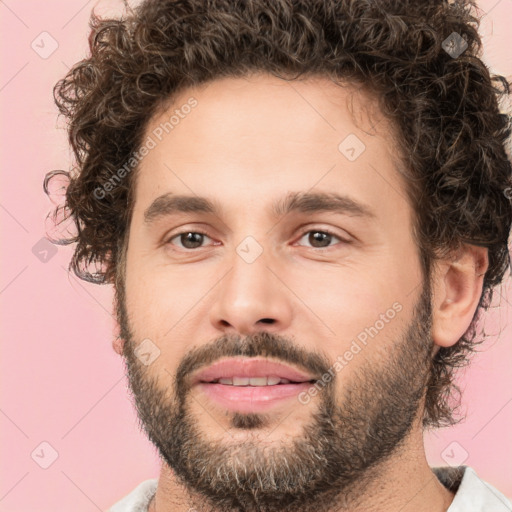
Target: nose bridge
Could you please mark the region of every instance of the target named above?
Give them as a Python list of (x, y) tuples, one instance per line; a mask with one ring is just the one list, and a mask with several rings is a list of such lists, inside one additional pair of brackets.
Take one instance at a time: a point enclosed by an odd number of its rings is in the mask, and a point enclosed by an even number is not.
[(272, 263), (269, 260), (268, 249), (264, 250), (263, 246), (253, 237), (246, 237), (236, 248), (235, 253), (232, 259), (232, 269), (230, 279), (230, 293), (234, 293), (233, 299), (241, 300), (246, 297), (254, 299), (259, 295), (265, 295), (272, 283), (269, 282), (269, 274), (271, 275), (267, 267)]
[(261, 309), (264, 303), (273, 295), (272, 290), (275, 286), (270, 277), (272, 274), (267, 267), (272, 264), (269, 260), (268, 253), (258, 241), (253, 237), (246, 237), (236, 248), (231, 260), (232, 269), (224, 286), (223, 293), (230, 303), (239, 308), (249, 308), (254, 309), (259, 306)]

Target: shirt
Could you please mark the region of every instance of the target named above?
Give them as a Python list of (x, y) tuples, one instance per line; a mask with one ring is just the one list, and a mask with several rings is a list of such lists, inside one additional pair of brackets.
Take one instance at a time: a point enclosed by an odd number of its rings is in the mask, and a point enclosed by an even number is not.
[[(447, 512), (512, 512), (512, 503), (505, 496), (492, 486), (479, 478), (475, 471), (470, 466), (461, 466), (457, 467), (433, 467), (432, 470), (441, 483), (449, 490), (456, 494)], [(140, 484), (130, 493), (110, 508), (108, 512), (147, 512), (149, 503), (156, 491), (158, 479), (148, 479)]]

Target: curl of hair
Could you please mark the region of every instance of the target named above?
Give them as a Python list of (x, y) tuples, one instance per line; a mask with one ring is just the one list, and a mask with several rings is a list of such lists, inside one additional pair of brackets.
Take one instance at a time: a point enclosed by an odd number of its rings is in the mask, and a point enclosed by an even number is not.
[[(183, 89), (218, 78), (244, 76), (262, 71), (288, 80), (317, 75), (363, 86), (378, 97), (382, 110), (393, 121), (407, 180), (408, 196), (416, 214), (415, 237), (427, 270), (431, 262), (466, 243), (487, 247), (489, 259), (482, 295), (471, 327), (455, 346), (441, 349), (434, 358), (427, 394), (424, 426), (438, 426), (455, 423), (449, 399), (457, 389), (453, 382), (453, 370), (465, 364), (467, 354), (476, 346), (474, 324), (481, 309), (490, 306), (493, 287), (500, 284), (510, 263), (508, 244), (512, 215), (512, 166), (505, 146), (510, 137), (510, 118), (499, 109), (499, 99), (510, 94), (507, 79), (491, 75), (479, 56), (481, 49), (475, 3), (469, 1), (413, 0), (290, 0), (148, 0), (118, 19), (103, 19), (91, 13), (88, 57), (76, 64), (54, 88), (54, 98), (61, 114), (67, 119), (69, 138), (76, 161), (66, 194), (66, 207), (76, 224), (76, 249), (69, 267), (81, 278), (100, 283), (113, 283), (122, 265), (124, 244), (131, 217), (136, 173), (132, 173), (107, 193), (98, 193), (141, 145), (145, 127), (153, 115)], [(447, 38), (455, 33), (468, 47), (455, 59), (443, 48)], [(87, 270), (92, 261), (102, 265), (94, 274)]]

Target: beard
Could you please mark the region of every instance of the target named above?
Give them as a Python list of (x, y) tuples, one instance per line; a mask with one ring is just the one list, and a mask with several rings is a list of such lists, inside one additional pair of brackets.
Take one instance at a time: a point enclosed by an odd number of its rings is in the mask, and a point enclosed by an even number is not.
[[(136, 344), (129, 324), (123, 289), (117, 307), (121, 336), (125, 341), (123, 350), (129, 383), (141, 425), (163, 459), (172, 470), (190, 498), (188, 505), (202, 511), (229, 512), (325, 512), (344, 509), (356, 503), (372, 481), (382, 476), (383, 463), (399, 451), (420, 412), (432, 363), (433, 341), (431, 337), (432, 314), (430, 289), (427, 280), (414, 310), (413, 318), (403, 331), (402, 336), (385, 351), (369, 344), (366, 349), (375, 357), (364, 358), (359, 367), (337, 387), (341, 374), (336, 374), (315, 397), (309, 421), (304, 423), (300, 434), (273, 444), (263, 443), (262, 428), (272, 426), (272, 415), (236, 412), (229, 415), (230, 428), (248, 431), (244, 441), (226, 442), (209, 438), (192, 411), (189, 379), (191, 372), (209, 365), (220, 358), (233, 356), (268, 357), (297, 366), (314, 375), (325, 375), (333, 364), (324, 354), (305, 350), (284, 337), (263, 331), (245, 337), (224, 335), (210, 344), (190, 350), (180, 362), (173, 379), (173, 385), (162, 388), (162, 381), (140, 362), (135, 353)], [(383, 355), (376, 361), (376, 353)]]

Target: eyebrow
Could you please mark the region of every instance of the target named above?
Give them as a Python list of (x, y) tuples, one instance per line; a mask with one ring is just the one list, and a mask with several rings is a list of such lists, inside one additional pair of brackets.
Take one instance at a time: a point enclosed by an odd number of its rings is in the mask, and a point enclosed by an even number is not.
[[(348, 196), (334, 193), (318, 192), (291, 192), (283, 198), (279, 199), (272, 204), (270, 211), (273, 216), (279, 218), (293, 212), (309, 213), (322, 212), (330, 212), (350, 215), (369, 219), (373, 219), (377, 216), (368, 205), (363, 204)], [(169, 192), (156, 198), (144, 213), (144, 222), (149, 225), (161, 218), (177, 213), (200, 213), (222, 215), (222, 208), (220, 204), (205, 197), (184, 195), (176, 195)]]

